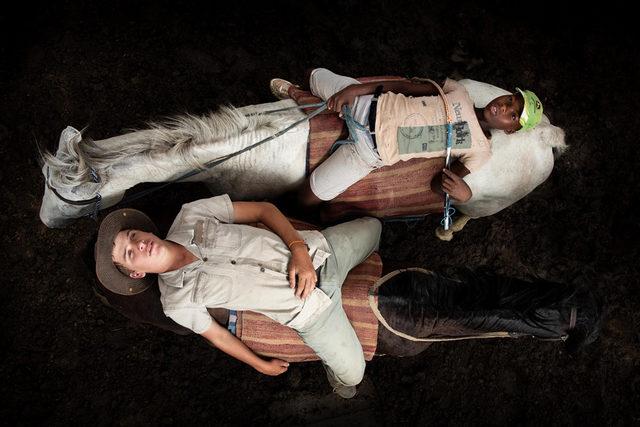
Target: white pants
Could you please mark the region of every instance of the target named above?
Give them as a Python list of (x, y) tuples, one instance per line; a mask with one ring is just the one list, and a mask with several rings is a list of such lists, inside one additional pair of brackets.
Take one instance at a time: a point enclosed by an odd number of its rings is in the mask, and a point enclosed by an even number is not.
[[(383, 163), (374, 147), (370, 131), (357, 130), (354, 143), (342, 145), (326, 160), (313, 171), (310, 177), (310, 187), (315, 196), (322, 200), (330, 200), (334, 198), (375, 169), (382, 167)], [(361, 84), (353, 78), (338, 75), (326, 69), (319, 68), (312, 71), (310, 79), (310, 87), (313, 94), (326, 101), (330, 97), (351, 84)], [(369, 109), (373, 95), (359, 96), (351, 107), (353, 118), (358, 122), (368, 127)]]
[(320, 270), (318, 287), (331, 298), (331, 306), (322, 313), (318, 319), (298, 331), (304, 342), (315, 351), (322, 361), (329, 375), (335, 380), (345, 385), (354, 386), (361, 382), (365, 369), (365, 362), (362, 348), (356, 334), (343, 309), (341, 295), (341, 288), (349, 271), (362, 262), (373, 252), (378, 249), (382, 226), (379, 220), (369, 217), (364, 217), (328, 228), (321, 231), (330, 246), (332, 253)]

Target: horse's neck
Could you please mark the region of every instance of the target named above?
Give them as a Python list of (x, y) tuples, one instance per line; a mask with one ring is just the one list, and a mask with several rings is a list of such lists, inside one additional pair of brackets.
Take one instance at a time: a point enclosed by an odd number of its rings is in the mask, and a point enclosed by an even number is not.
[[(100, 192), (102, 196), (104, 206), (109, 206), (119, 201), (126, 190), (142, 182), (166, 182), (180, 179), (187, 173), (198, 170), (197, 166), (185, 160), (184, 156), (180, 156), (170, 149), (157, 152), (150, 152), (146, 154), (138, 154), (113, 164), (107, 169), (106, 181)], [(192, 145), (189, 150), (201, 165), (235, 152), (275, 133), (274, 129), (267, 126), (244, 134), (200, 144)], [(96, 142), (105, 146), (121, 147), (126, 144), (148, 141), (153, 137), (154, 133), (150, 130), (142, 130)], [(243, 107), (239, 110), (245, 114), (267, 111), (288, 106), (290, 105), (282, 102)], [(287, 145), (270, 142), (254, 153), (244, 154), (245, 158), (249, 156), (270, 157), (264, 155), (264, 150), (272, 151), (286, 149)], [(286, 125), (305, 116), (298, 111), (291, 111), (284, 119), (280, 118), (278, 127)], [(279, 138), (296, 138), (297, 132), (302, 132), (305, 136), (302, 145), (301, 153), (306, 152), (306, 132), (308, 132), (308, 123), (289, 134)], [(232, 161), (225, 162), (215, 167), (217, 175), (223, 174), (231, 168), (238, 168), (237, 158)], [(205, 179), (208, 173), (205, 171), (185, 179), (183, 181), (200, 181)], [(304, 167), (302, 155), (296, 155), (302, 160), (302, 172)], [(288, 150), (293, 148), (290, 144)]]
[[(180, 179), (184, 175), (193, 171), (197, 171), (197, 167), (169, 150), (161, 152), (152, 152), (144, 154), (138, 154), (113, 164), (108, 168), (105, 185), (101, 188), (100, 192), (106, 204), (113, 197), (119, 197), (123, 192), (140, 183), (147, 182), (166, 182)], [(220, 157), (232, 151), (240, 148), (238, 143), (247, 138), (229, 138), (225, 143), (215, 142), (201, 146), (193, 147), (194, 154), (201, 162), (205, 163)], [(133, 142), (137, 140), (143, 141), (148, 139), (152, 133), (151, 131), (143, 130), (104, 140), (97, 143), (108, 145), (118, 145), (128, 141)], [(193, 181), (198, 179), (196, 175), (185, 180)]]

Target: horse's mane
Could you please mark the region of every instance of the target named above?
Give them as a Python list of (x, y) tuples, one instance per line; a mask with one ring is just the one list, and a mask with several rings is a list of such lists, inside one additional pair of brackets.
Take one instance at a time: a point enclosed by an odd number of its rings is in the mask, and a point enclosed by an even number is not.
[(96, 141), (82, 135), (84, 129), (69, 139), (55, 156), (45, 149), (39, 148), (42, 163), (49, 168), (49, 172), (58, 187), (70, 188), (93, 181), (92, 170), (99, 176), (103, 176), (108, 168), (134, 156), (143, 156), (142, 160), (151, 161), (153, 156), (160, 154), (175, 156), (177, 160), (197, 169), (204, 169), (204, 164), (196, 155), (194, 147), (215, 142), (224, 142), (231, 138), (266, 129), (276, 129), (281, 121), (282, 117), (259, 114), (244, 115), (239, 109), (229, 106), (202, 116), (187, 114), (168, 118), (158, 122), (147, 122), (148, 129), (132, 129), (131, 132), (142, 132), (138, 134), (128, 134), (120, 138), (112, 138), (107, 145), (104, 140)]

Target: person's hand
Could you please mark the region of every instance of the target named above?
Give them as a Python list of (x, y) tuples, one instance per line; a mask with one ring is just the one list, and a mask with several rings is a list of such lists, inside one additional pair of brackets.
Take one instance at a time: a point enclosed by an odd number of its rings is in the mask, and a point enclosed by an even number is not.
[[(296, 244), (291, 247), (292, 256), (288, 266), (288, 277), (291, 289), (297, 286), (295, 291), (295, 295), (300, 298), (305, 299), (312, 292), (316, 285), (317, 281), (317, 275), (312, 263), (311, 259), (307, 250), (307, 246), (303, 244)], [(296, 281), (296, 275), (297, 277), (297, 284)]]
[(352, 106), (354, 104), (356, 96), (358, 96), (357, 90), (359, 85), (350, 85), (338, 92), (333, 95), (327, 99), (327, 110), (341, 113), (344, 105)]
[(271, 376), (276, 376), (281, 374), (287, 371), (289, 363), (283, 360), (274, 358), (264, 362), (260, 366), (255, 369), (262, 373)]
[(457, 201), (462, 202), (466, 202), (471, 198), (472, 194), (471, 190), (464, 180), (453, 172), (447, 169), (443, 169), (442, 182), (442, 189), (448, 193), (451, 197)]

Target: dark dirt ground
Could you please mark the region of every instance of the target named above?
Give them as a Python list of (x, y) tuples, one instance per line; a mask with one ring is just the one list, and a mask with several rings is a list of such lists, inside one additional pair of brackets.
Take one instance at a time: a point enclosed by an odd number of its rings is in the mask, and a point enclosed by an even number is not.
[[(0, 395), (2, 424), (156, 425), (161, 424), (458, 424), (534, 425), (551, 424), (626, 425), (640, 423), (640, 308), (637, 144), (638, 56), (633, 34), (637, 25), (630, 11), (610, 4), (549, 13), (550, 7), (529, 2), (498, 4), (361, 2), (265, 3), (259, 10), (243, 0), (227, 4), (157, 1), (66, 2), (16, 3), (18, 12), (2, 11), (0, 138), (3, 253), (0, 310), (3, 327)], [(385, 226), (381, 254), (387, 261), (406, 261), (435, 270), (451, 265), (486, 266), (497, 272), (518, 277), (532, 276), (589, 286), (603, 299), (606, 316), (600, 338), (578, 355), (568, 355), (560, 343), (522, 340), (457, 342), (435, 345), (419, 356), (404, 359), (380, 357), (369, 363), (358, 397), (346, 402), (331, 394), (319, 363), (296, 364), (278, 378), (264, 376), (208, 346), (197, 336), (184, 337), (132, 322), (100, 303), (91, 290), (92, 274), (82, 263), (82, 253), (97, 225), (87, 218), (64, 230), (47, 229), (37, 217), (44, 184), (37, 162), (36, 139), (53, 151), (64, 126), (89, 127), (87, 134), (99, 140), (148, 121), (183, 112), (203, 113), (221, 104), (246, 105), (272, 101), (267, 82), (275, 76), (299, 80), (307, 67), (324, 66), (347, 75), (464, 76), (508, 88), (519, 84), (538, 92), (553, 123), (564, 128), (571, 148), (558, 162), (551, 178), (524, 200), (492, 217), (473, 221), (450, 243), (439, 242), (433, 235), (437, 217), (411, 228), (399, 223)], [(184, 202), (207, 196), (203, 185), (174, 185), (157, 197), (134, 203), (133, 207), (170, 219)]]

